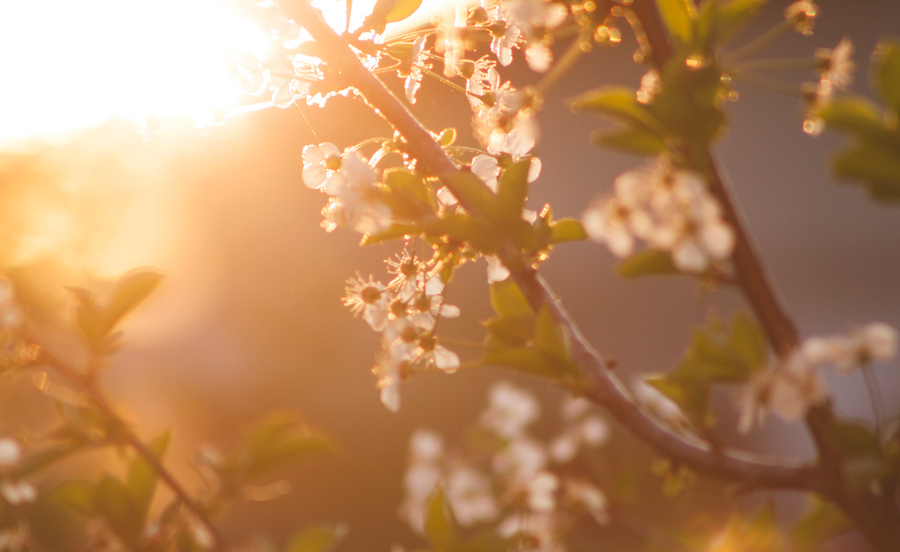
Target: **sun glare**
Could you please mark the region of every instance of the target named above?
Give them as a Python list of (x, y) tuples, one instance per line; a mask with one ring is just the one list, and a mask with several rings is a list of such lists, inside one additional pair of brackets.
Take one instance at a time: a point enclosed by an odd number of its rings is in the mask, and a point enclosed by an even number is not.
[(114, 117), (139, 120), (152, 116), (183, 114), (202, 124), (211, 121), (214, 112), (234, 104), (240, 97), (242, 89), (229, 70), (228, 56), (232, 51), (257, 53), (267, 45), (265, 34), (248, 18), (241, 17), (235, 6), (211, 0), (53, 0), (42, 2), (5, 2), (0, 5), (0, 68), (7, 84), (0, 91), (0, 141), (46, 136), (96, 125)]
[[(46, 138), (97, 125), (113, 118), (139, 121), (176, 114), (188, 117), (201, 127), (212, 123), (216, 113), (237, 106), (245, 96), (238, 78), (228, 63), (233, 53), (263, 56), (269, 44), (266, 35), (251, 16), (253, 3), (234, 0), (49, 0), (41, 2), (0, 2), (0, 70), (6, 84), (0, 90), (0, 145), (36, 138)], [(345, 0), (316, 0), (313, 4), (322, 9), (329, 24), (341, 30), (346, 25)], [(359, 24), (375, 0), (356, 0), (351, 28)], [(428, 18), (423, 12), (402, 27), (424, 23)], [(431, 11), (442, 0), (428, 0), (421, 12)]]

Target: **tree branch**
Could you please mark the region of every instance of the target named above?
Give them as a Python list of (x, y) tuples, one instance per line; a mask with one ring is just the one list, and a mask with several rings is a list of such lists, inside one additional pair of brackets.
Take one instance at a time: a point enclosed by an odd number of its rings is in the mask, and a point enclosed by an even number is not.
[[(192, 499), (190, 495), (162, 463), (158, 457), (153, 453), (127, 425), (116, 412), (93, 381), (81, 376), (76, 369), (60, 358), (48, 351), (45, 345), (40, 345), (40, 354), (37, 361), (48, 366), (80, 389), (95, 406), (117, 426), (125, 430), (122, 439), (129, 446), (150, 465), (164, 483), (170, 488), (183, 504), (188, 511), (195, 517), (209, 534), (212, 540), (211, 550), (217, 552), (225, 549), (225, 542), (220, 532), (212, 523), (203, 507)], [(38, 340), (30, 339), (35, 344)]]
[[(559, 322), (567, 326), (573, 338), (574, 359), (590, 380), (587, 397), (601, 405), (640, 438), (667, 456), (702, 474), (725, 479), (755, 482), (765, 487), (799, 489), (817, 489), (822, 483), (820, 470), (816, 467), (766, 463), (741, 456), (711, 450), (688, 441), (661, 426), (633, 402), (624, 389), (561, 306), (550, 289), (514, 245), (502, 244), (498, 255), (525, 296), (536, 310), (546, 303), (552, 308)], [(331, 57), (325, 61), (335, 65), (345, 80), (359, 90), (370, 104), (407, 139), (408, 152), (417, 159), (419, 168), (433, 174), (453, 173), (460, 170), (433, 139), (431, 135), (380, 81), (367, 70), (347, 45), (321, 18), (320, 14), (304, 0), (290, 4), (294, 11), (290, 15), (303, 26)], [(473, 205), (463, 205), (468, 211), (473, 212)]]
[[(737, 239), (732, 257), (739, 287), (759, 320), (773, 348), (780, 358), (786, 358), (796, 350), (800, 343), (798, 330), (777, 297), (774, 287), (770, 284), (729, 190), (711, 150), (707, 147), (699, 151), (694, 161), (706, 169), (711, 192), (722, 206), (725, 219), (732, 228)], [(894, 499), (895, 483), (878, 493), (869, 491), (857, 493), (848, 490), (843, 486), (842, 454), (833, 444), (834, 413), (830, 402), (811, 407), (806, 416), (806, 423), (820, 455), (819, 462), (825, 476), (815, 490), (838, 504), (854, 520), (871, 543), (880, 550), (900, 550), (900, 511)], [(654, 63), (659, 71), (675, 55), (654, 0), (634, 0), (631, 8), (646, 36)]]

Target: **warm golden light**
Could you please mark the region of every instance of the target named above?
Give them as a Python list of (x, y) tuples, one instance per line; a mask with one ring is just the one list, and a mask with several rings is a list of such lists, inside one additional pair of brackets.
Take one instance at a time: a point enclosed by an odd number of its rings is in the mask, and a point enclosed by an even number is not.
[[(254, 5), (230, 0), (50, 0), (43, 2), (3, 2), (0, 6), (0, 73), (4, 78), (0, 94), (0, 144), (36, 138), (44, 138), (98, 125), (113, 118), (143, 122), (150, 118), (178, 115), (187, 116), (200, 127), (213, 123), (216, 113), (229, 110), (246, 98), (239, 79), (228, 63), (233, 54), (252, 54), (262, 59), (269, 45), (267, 36), (252, 16)], [(328, 23), (342, 31), (346, 24), (346, 3), (341, 0), (315, 0), (314, 5), (322, 10)], [(428, 0), (416, 17), (392, 26), (397, 31), (423, 24), (442, 0)], [(356, 0), (350, 27), (358, 26), (374, 4), (374, 0)]]
[(231, 52), (257, 52), (267, 46), (265, 35), (249, 18), (242, 17), (234, 6), (222, 0), (84, 0), (77, 2), (53, 0), (45, 2), (4, 2), (0, 8), (0, 71), (4, 76), (4, 85), (0, 92), (0, 141), (46, 136), (96, 125), (114, 117), (131, 120), (143, 120), (150, 116), (178, 114), (189, 116), (200, 125), (211, 123), (214, 112), (236, 104), (243, 90), (228, 68), (228, 57)]

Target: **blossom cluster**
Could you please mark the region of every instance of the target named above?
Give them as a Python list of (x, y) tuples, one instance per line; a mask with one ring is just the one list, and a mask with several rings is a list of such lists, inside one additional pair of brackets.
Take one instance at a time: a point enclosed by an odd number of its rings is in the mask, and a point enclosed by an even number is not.
[(636, 239), (644, 240), (651, 249), (670, 253), (675, 267), (686, 273), (701, 273), (718, 261), (726, 260), (732, 253), (735, 242), (734, 230), (723, 220), (721, 207), (709, 191), (702, 175), (693, 171), (675, 168), (663, 158), (656, 163), (627, 172), (616, 178), (612, 197), (594, 201), (582, 214), (582, 222), (589, 237), (595, 241), (606, 244), (613, 254), (623, 259), (634, 252)]
[(330, 143), (304, 146), (302, 154), (303, 163), (302, 180), (309, 188), (321, 190), (330, 196), (328, 202), (322, 212), (324, 219), (321, 226), (330, 232), (339, 226), (346, 226), (362, 233), (374, 233), (390, 228), (392, 221), (391, 208), (379, 201), (375, 173), (371, 166), (355, 151), (342, 152), (334, 145)]
[(888, 360), (896, 356), (898, 335), (897, 331), (885, 323), (873, 322), (847, 335), (809, 338), (785, 360), (778, 360), (766, 370), (754, 376), (744, 388), (739, 401), (740, 415), (738, 426), (741, 432), (746, 433), (757, 423), (762, 422), (771, 410), (787, 421), (797, 421), (803, 418), (809, 409), (827, 399), (826, 388), (817, 371), (818, 367), (830, 364), (836, 366), (839, 372), (845, 374), (878, 360)]
[(574, 516), (585, 513), (602, 525), (608, 521), (605, 496), (598, 487), (581, 478), (557, 473), (553, 466), (561, 467), (573, 461), (582, 447), (599, 447), (608, 440), (608, 429), (605, 422), (585, 399), (567, 398), (561, 405), (561, 429), (549, 442), (543, 442), (530, 433), (529, 428), (540, 416), (540, 407), (536, 398), (527, 391), (510, 383), (500, 381), (490, 389), (488, 406), (479, 417), (478, 425), (488, 449), (488, 455), (449, 451), (440, 436), (430, 430), (420, 429), (411, 438), (409, 467), (404, 480), (405, 495), (399, 514), (416, 532), (423, 532), (429, 503), (440, 488), (458, 524), (464, 528), (491, 523), (498, 536), (521, 541), (523, 547), (516, 550), (559, 552), (566, 550), (561, 542), (568, 522)]
[(382, 334), (382, 352), (376, 356), (377, 365), (373, 370), (378, 377), (378, 385), (381, 390), (381, 402), (392, 412), (398, 411), (400, 406), (399, 384), (416, 365), (437, 369), (446, 373), (456, 372), (460, 365), (459, 357), (441, 344), (434, 333), (440, 318), (457, 318), (460, 313), (458, 308), (445, 302), (444, 295), (445, 285), (440, 274), (441, 263), (434, 259), (424, 262), (416, 255), (405, 250), (387, 262), (389, 274), (394, 278), (386, 285), (376, 280), (370, 275), (367, 279), (359, 275), (348, 280), (343, 302), (354, 314), (362, 317), (372, 329)]

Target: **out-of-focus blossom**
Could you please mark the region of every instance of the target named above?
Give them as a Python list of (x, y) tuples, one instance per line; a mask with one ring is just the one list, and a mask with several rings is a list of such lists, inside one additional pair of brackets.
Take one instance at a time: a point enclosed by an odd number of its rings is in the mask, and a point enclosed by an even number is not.
[(813, 0), (797, 0), (791, 4), (786, 8), (784, 13), (787, 21), (794, 26), (795, 30), (807, 36), (812, 34), (816, 18), (818, 14), (818, 7)]
[(482, 413), (480, 420), (481, 425), (505, 439), (513, 439), (522, 435), (525, 428), (537, 419), (540, 412), (538, 402), (530, 393), (507, 382), (498, 382), (492, 386), (489, 392), (489, 407)]
[(495, 498), (491, 490), (491, 481), (486, 475), (470, 467), (464, 465), (455, 467), (448, 476), (446, 486), (446, 496), (455, 517), (461, 526), (470, 526), (477, 523), (493, 521), (499, 515), (499, 509)]

